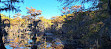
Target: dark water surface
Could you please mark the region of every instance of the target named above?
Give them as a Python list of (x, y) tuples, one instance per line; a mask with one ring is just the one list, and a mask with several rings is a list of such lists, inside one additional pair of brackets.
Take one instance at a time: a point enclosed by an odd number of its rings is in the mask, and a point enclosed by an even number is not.
[[(8, 35), (3, 37), (3, 41), (5, 44), (6, 49), (31, 49), (32, 45), (37, 45), (37, 48), (41, 48), (41, 49), (53, 49), (53, 47), (52, 46), (56, 45), (57, 46), (57, 45), (62, 45), (62, 42), (58, 38), (52, 38), (51, 36), (50, 38), (44, 38), (42, 37), (41, 39), (40, 37), (36, 37), (37, 38), (36, 43), (32, 40), (32, 35), (28, 33), (8, 33)], [(44, 39), (46, 39), (45, 41)], [(52, 42), (52, 41), (54, 41)], [(39, 38), (40, 38), (40, 39)], [(51, 38), (52, 38), (52, 39)]]

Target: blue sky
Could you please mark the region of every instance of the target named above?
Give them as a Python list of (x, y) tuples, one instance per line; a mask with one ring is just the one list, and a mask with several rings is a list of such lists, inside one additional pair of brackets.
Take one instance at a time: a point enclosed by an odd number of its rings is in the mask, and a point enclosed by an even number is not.
[[(60, 11), (58, 6), (61, 4), (55, 0), (25, 0), (23, 4), (17, 4), (21, 6), (21, 8), (20, 6), (21, 12), (19, 12), (23, 15), (28, 15), (27, 12), (27, 11), (26, 7), (30, 7), (28, 8), (32, 7), (38, 10), (41, 10), (42, 11), (42, 15), (40, 16), (43, 16), (48, 19), (52, 17), (53, 16), (60, 16), (61, 15), (61, 11)], [(3, 11), (2, 14), (4, 14), (8, 16), (9, 14), (9, 12), (7, 12)], [(12, 18), (15, 13), (13, 12), (14, 13), (11, 12), (10, 16), (11, 15)]]
[[(26, 7), (30, 7), (28, 8), (32, 7), (38, 10), (41, 10), (42, 11), (42, 15), (39, 16), (43, 16), (48, 19), (49, 19), (53, 16), (60, 16), (61, 15), (61, 11), (59, 9), (62, 7), (60, 5), (62, 4), (56, 0), (24, 0), (24, 3), (22, 4), (16, 4), (22, 6), (20, 7), (21, 11), (22, 12), (18, 12), (21, 13), (23, 15), (28, 15), (27, 12), (27, 11)], [(9, 12), (4, 12), (6, 11), (3, 12), (1, 13), (7, 16), (9, 15)], [(85, 8), (86, 8), (90, 7), (90, 3), (86, 3), (85, 6), (86, 4)], [(16, 14), (14, 12), (10, 14), (12, 18), (14, 16), (12, 15)], [(4, 0), (2, 0), (2, 1), (3, 1)], [(79, 4), (79, 3), (78, 2), (78, 4)], [(58, 6), (59, 6), (59, 7), (58, 8)]]

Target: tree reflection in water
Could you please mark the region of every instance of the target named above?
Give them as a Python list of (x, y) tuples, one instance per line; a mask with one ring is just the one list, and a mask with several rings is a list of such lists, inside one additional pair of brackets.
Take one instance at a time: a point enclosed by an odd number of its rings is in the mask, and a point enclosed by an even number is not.
[[(61, 49), (63, 48), (63, 45), (60, 46), (60, 44), (62, 44), (61, 41), (59, 39), (56, 40), (55, 38), (54, 39), (53, 38), (52, 39), (50, 39), (50, 36), (49, 37), (47, 36), (48, 33), (39, 33), (37, 34), (38, 36), (33, 36), (30, 30), (29, 30), (29, 28), (25, 28), (25, 29), (18, 29), (18, 30), (16, 30), (13, 28), (12, 30), (8, 31), (8, 36), (6, 37), (5, 36), (3, 37), (3, 41), (5, 43), (5, 46), (7, 49), (11, 48), (10, 49), (31, 49), (31, 47), (35, 46), (36, 45), (37, 47), (36, 48), (40, 48), (41, 49), (45, 48), (45, 49), (53, 49), (54, 48), (58, 49), (58, 46), (60, 48), (61, 47)], [(36, 38), (36, 40), (33, 40), (34, 37)], [(49, 33), (49, 34), (51, 34)], [(44, 34), (46, 34), (44, 35)], [(34, 42), (36, 42), (34, 43)], [(19, 32), (18, 32), (19, 31)], [(7, 39), (7, 40), (6, 39)], [(54, 39), (55, 39), (55, 40)], [(33, 48), (32, 48), (33, 49)]]

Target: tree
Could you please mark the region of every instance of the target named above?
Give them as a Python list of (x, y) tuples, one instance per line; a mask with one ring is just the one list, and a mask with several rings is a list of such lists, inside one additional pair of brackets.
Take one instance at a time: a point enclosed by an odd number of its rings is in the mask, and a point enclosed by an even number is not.
[[(10, 11), (11, 10), (16, 12), (20, 11), (19, 7), (16, 7), (15, 5), (16, 3), (20, 3), (24, 1), (22, 0), (23, 1), (19, 0), (8, 0), (2, 1), (0, 0), (0, 3), (3, 4), (2, 8), (0, 8), (0, 12), (3, 11)], [(1, 49), (5, 49), (5, 47), (2, 40), (2, 29), (1, 26), (2, 28), (1, 24), (2, 26), (1, 19), (1, 14), (0, 17), (0, 47)]]
[(41, 10), (37, 10), (32, 7), (30, 8), (26, 7), (27, 11), (28, 10), (27, 14), (28, 13), (32, 16), (30, 17), (35, 19), (37, 15), (38, 16), (41, 15), (42, 10), (41, 12)]
[[(36, 35), (37, 37), (37, 32), (39, 32), (39, 30), (37, 28), (39, 27), (37, 26), (40, 21), (41, 23), (41, 20), (36, 20), (36, 17), (40, 15), (41, 15), (42, 11), (41, 10), (37, 10), (32, 7), (30, 8), (26, 7), (26, 8), (28, 11), (26, 12), (30, 14), (30, 17), (28, 17), (33, 19), (35, 20), (31, 22), (33, 23), (29, 24), (29, 27), (32, 31), (33, 36), (32, 41), (33, 39), (34, 44), (37, 44), (36, 39), (37, 41)], [(37, 49), (37, 45), (32, 45), (32, 49)]]
[(17, 12), (21, 10), (19, 9), (20, 7), (19, 5), (18, 7), (14, 4), (21, 3), (22, 1), (22, 4), (24, 0), (5, 0), (0, 2), (2, 4), (3, 4), (1, 9), (0, 7), (0, 11), (10, 11), (11, 10)]
[(78, 12), (81, 11), (82, 7), (81, 9), (81, 5), (74, 5), (76, 6), (67, 7), (63, 7), (62, 13), (65, 14), (69, 14), (74, 12)]
[[(80, 0), (82, 4), (82, 8), (84, 9), (80, 9), (84, 12), (83, 13), (86, 13), (86, 16), (89, 16), (86, 18), (93, 17), (90, 19), (93, 19), (88, 21), (85, 21), (86, 20), (82, 18), (84, 15), (85, 14), (81, 14), (83, 15), (79, 14), (79, 11), (78, 13), (75, 13), (79, 15), (78, 16), (76, 15), (76, 19), (65, 21), (68, 23), (74, 23), (71, 21), (75, 20), (73, 21), (77, 21), (77, 24), (76, 23), (74, 24), (79, 25), (81, 24), (83, 26), (79, 27), (81, 26), (76, 27), (79, 28), (78, 31), (81, 32), (81, 31), (87, 33), (84, 37), (87, 39), (83, 40), (80, 41), (85, 41), (86, 40), (86, 43), (88, 41), (95, 40), (96, 42), (96, 47), (97, 49), (99, 46), (97, 46), (99, 44), (100, 46), (101, 47), (104, 48), (104, 47), (104, 46), (101, 45), (104, 45), (105, 44), (100, 44), (101, 43), (104, 41), (106, 41), (106, 40), (109, 41), (111, 40), (111, 30), (110, 32), (111, 28), (111, 21), (110, 23), (111, 19), (111, 12), (110, 14), (111, 10), (111, 2), (110, 4), (111, 1), (109, 0), (98, 0), (100, 1), (94, 0)], [(73, 5), (70, 5), (74, 2), (75, 4), (75, 1), (77, 2), (79, 0), (63, 0), (59, 0), (57, 1), (63, 2), (63, 7), (70, 7)], [(85, 9), (83, 8), (84, 6), (83, 5), (84, 3), (88, 3), (89, 2), (93, 2), (92, 6), (93, 5), (91, 8)], [(107, 47), (110, 48), (109, 45), (111, 45), (107, 43), (105, 47), (106, 48), (107, 49)], [(71, 28), (69, 26), (71, 26), (67, 24), (68, 26), (68, 28)], [(106, 38), (105, 40), (103, 40), (103, 37)], [(88, 29), (87, 28), (87, 27), (91, 29), (90, 30)], [(107, 36), (107, 37), (104, 37), (104, 35)], [(87, 10), (87, 11), (83, 11), (85, 10)], [(90, 44), (92, 43), (90, 42), (89, 42)], [(91, 21), (93, 20), (94, 20), (95, 21)], [(101, 23), (103, 24), (98, 24)], [(98, 1), (98, 5), (97, 3)], [(85, 20), (83, 21), (81, 20)], [(108, 38), (110, 39), (106, 39)], [(95, 9), (97, 10), (94, 10)], [(84, 24), (86, 25), (83, 25)], [(85, 32), (86, 31), (88, 32)], [(98, 38), (95, 38), (96, 37)]]

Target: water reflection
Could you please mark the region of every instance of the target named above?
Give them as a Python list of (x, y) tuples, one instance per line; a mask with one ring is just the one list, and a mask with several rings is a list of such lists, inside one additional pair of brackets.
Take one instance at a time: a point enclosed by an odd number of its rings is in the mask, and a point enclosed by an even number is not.
[[(4, 41), (5, 45), (6, 48), (9, 49), (10, 48), (11, 49), (11, 48), (15, 49), (18, 48), (25, 49), (30, 48), (25, 45), (31, 44), (27, 42), (30, 40), (30, 35), (25, 33), (8, 33), (10, 34), (6, 37), (3, 37), (3, 41)], [(5, 38), (7, 38), (7, 40), (4, 39)]]
[[(8, 32), (8, 36), (4, 36), (3, 39), (3, 41), (5, 44), (6, 49), (31, 49), (31, 47), (36, 46), (37, 46), (38, 49), (54, 49), (54, 48), (58, 49), (57, 47), (59, 46), (59, 49), (61, 47), (61, 49), (63, 48), (62, 42), (57, 38), (52, 38), (51, 36), (47, 37), (49, 36), (41, 36), (43, 37), (40, 36), (34, 37), (37, 38), (36, 43), (33, 41), (31, 36), (32, 36), (30, 32), (31, 31), (28, 31), (29, 33), (24, 32), (26, 33), (22, 32), (17, 33), (19, 32), (16, 33), (12, 32)], [(60, 46), (60, 45), (61, 45), (62, 46)]]

